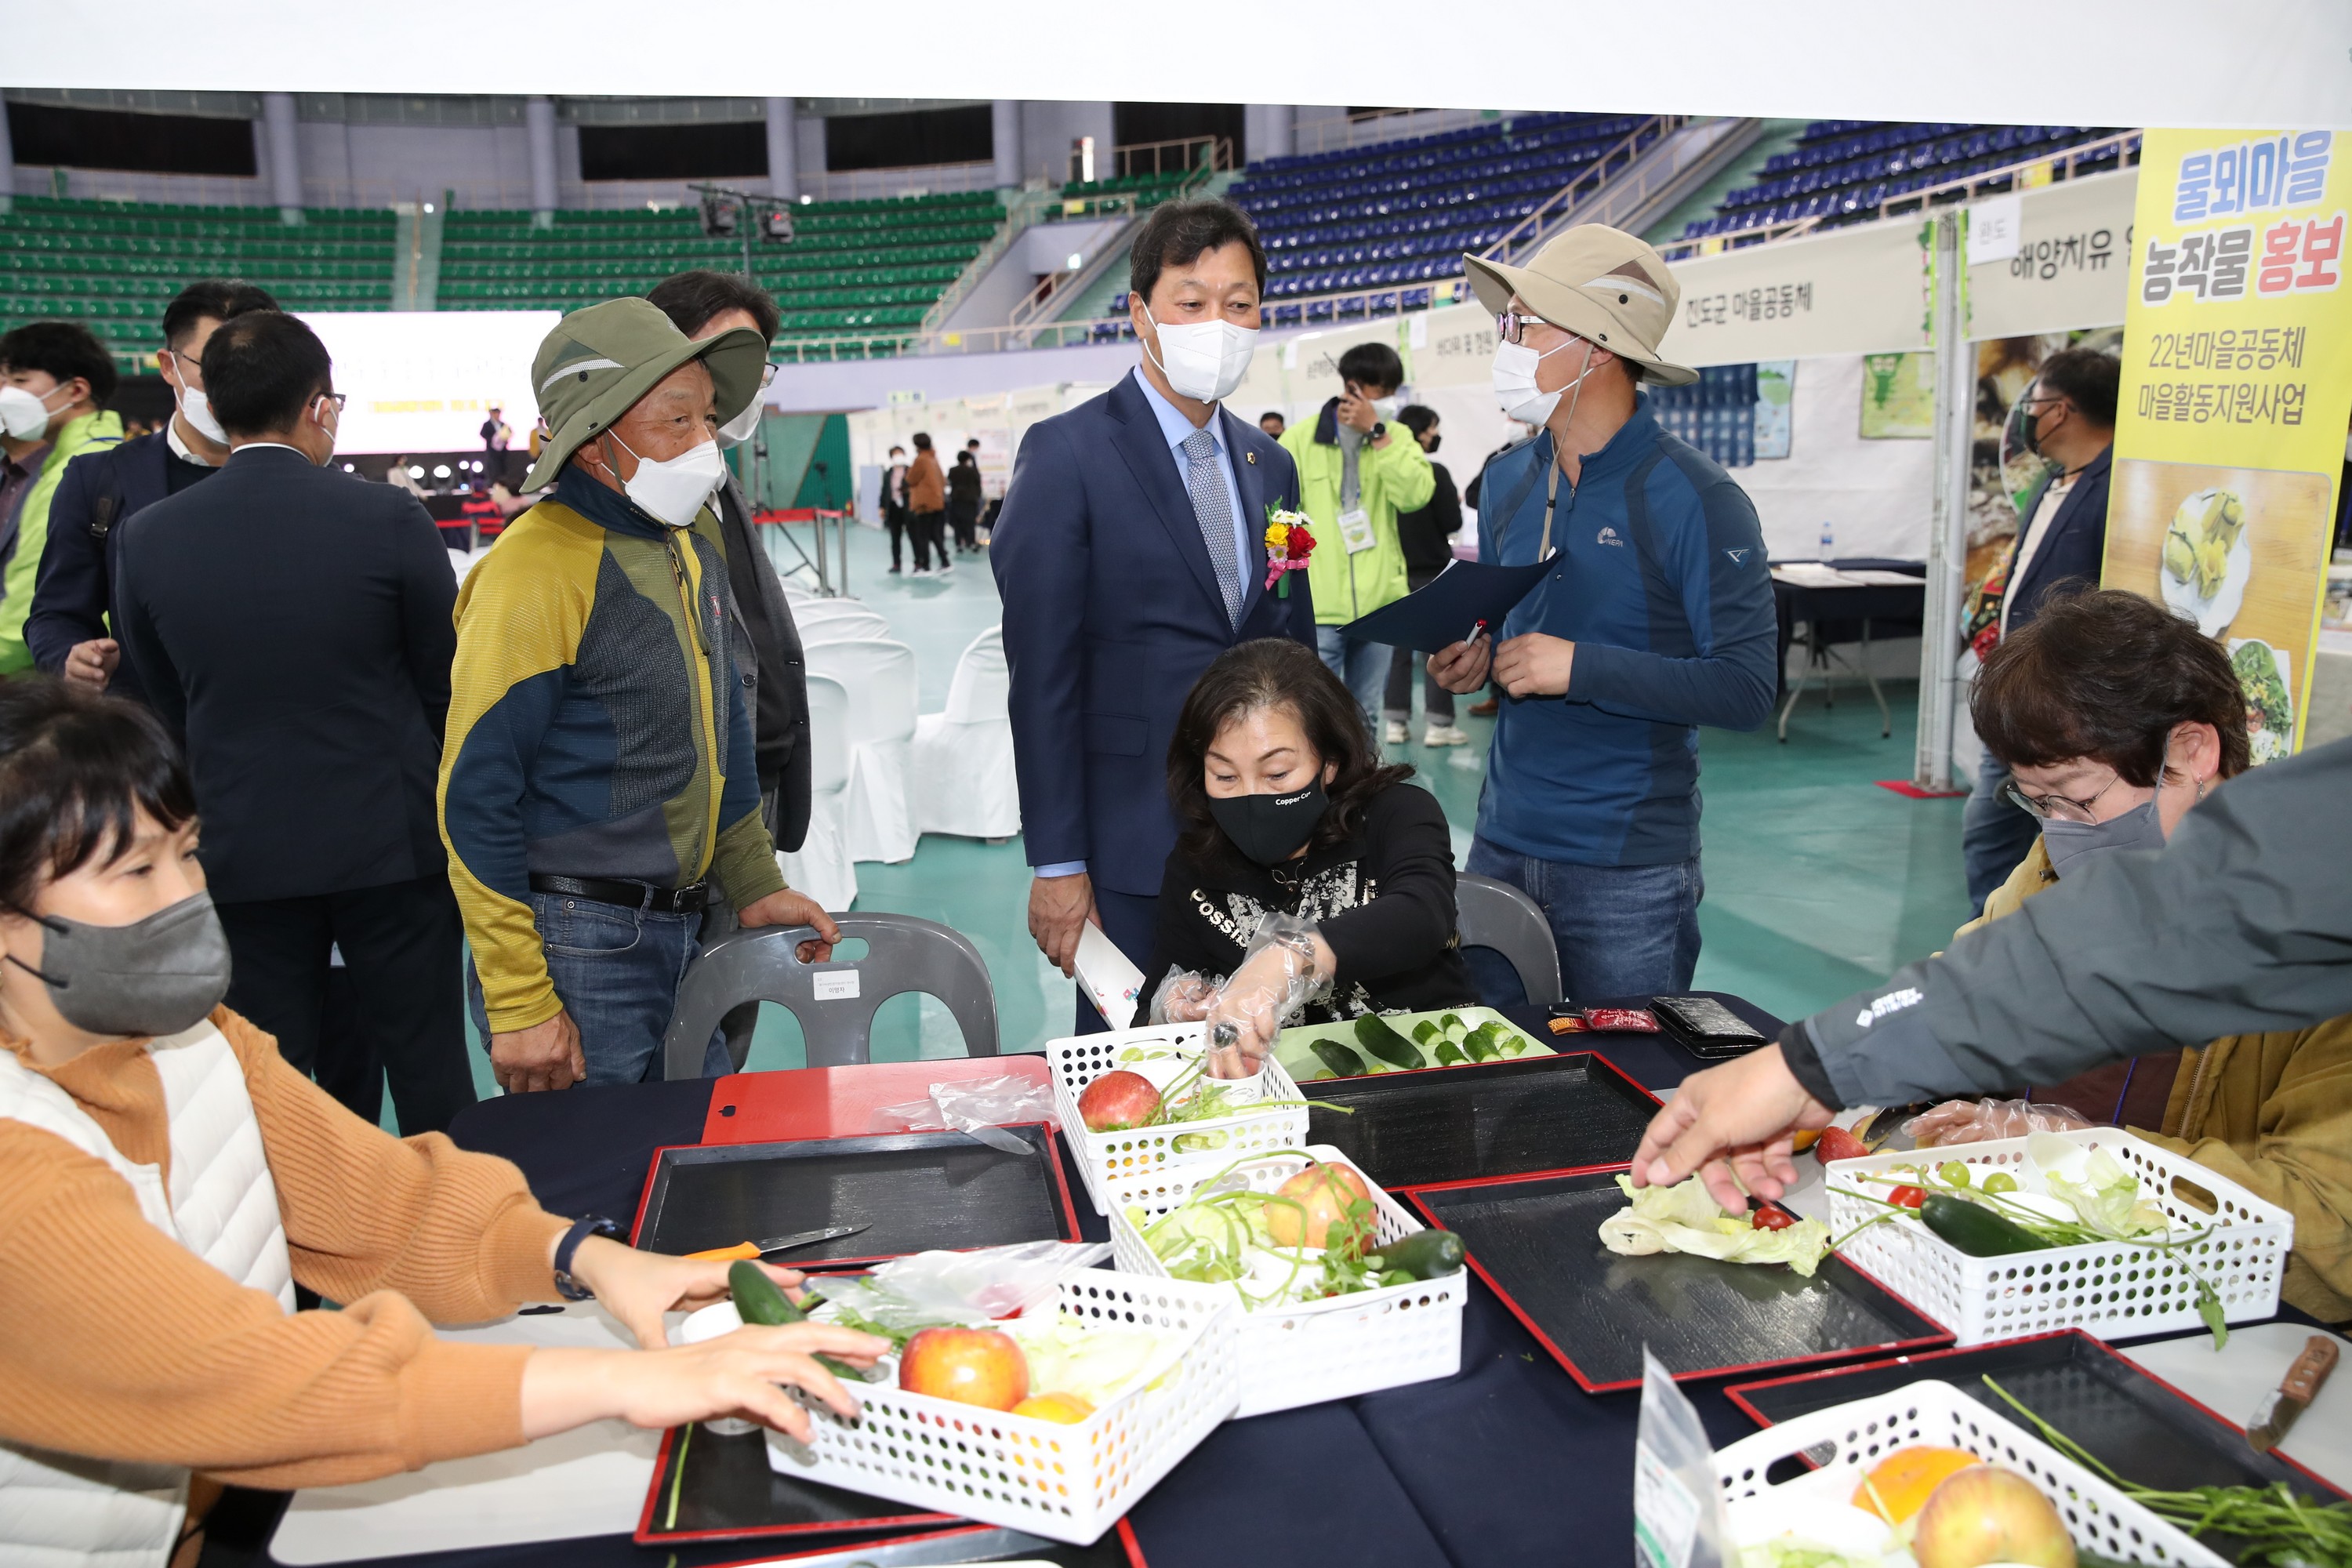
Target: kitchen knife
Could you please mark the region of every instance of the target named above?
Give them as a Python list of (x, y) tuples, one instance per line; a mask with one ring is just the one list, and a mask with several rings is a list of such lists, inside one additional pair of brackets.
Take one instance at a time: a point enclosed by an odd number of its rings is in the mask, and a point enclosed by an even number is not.
[(870, 1221), (856, 1224), (829, 1226), (758, 1241), (746, 1241), (729, 1247), (705, 1250), (685, 1255), (688, 1259), (717, 1261), (756, 1258), (770, 1253), (807, 1246), (856, 1234), (869, 1228)]
[(2327, 1336), (2313, 1335), (2289, 1369), (2279, 1387), (2266, 1397), (2245, 1431), (2250, 1446), (2265, 1452), (2283, 1440), (2295, 1420), (2316, 1395), (2334, 1369), (2340, 1354), (2336, 1342)]

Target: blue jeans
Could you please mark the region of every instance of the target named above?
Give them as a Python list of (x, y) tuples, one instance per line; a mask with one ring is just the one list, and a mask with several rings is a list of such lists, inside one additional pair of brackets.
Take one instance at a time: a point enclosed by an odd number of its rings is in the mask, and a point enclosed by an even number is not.
[(2002, 788), (2010, 779), (2010, 769), (1987, 752), (1981, 756), (1974, 786), (1964, 806), (1962, 851), (1972, 918), (1981, 914), (1989, 894), (2000, 887), (2031, 849), (2040, 832), (2038, 821), (2006, 797)]
[[(656, 912), (566, 895), (532, 892), (528, 896), (553, 989), (579, 1032), (590, 1085), (632, 1083), (663, 1078), (662, 1045), (686, 970), (698, 953), (702, 914)], [(715, 1031), (706, 1053), (702, 1075), (714, 1078), (733, 1070), (722, 1030)], [(468, 965), (468, 1004), (487, 1050), (490, 1036), (479, 979)]]
[(1357, 700), (1369, 731), (1377, 742), (1380, 733), (1379, 721), (1392, 652), (1389, 646), (1346, 636), (1339, 626), (1317, 626), (1318, 652), (1325, 665), (1339, 676)]
[(1679, 993), (1690, 988), (1701, 944), (1696, 910), (1705, 890), (1699, 858), (1657, 866), (1600, 867), (1542, 859), (1516, 853), (1479, 837), (1474, 839), (1465, 869), (1516, 886), (1542, 907), (1558, 948), (1565, 992), (1575, 1002)]

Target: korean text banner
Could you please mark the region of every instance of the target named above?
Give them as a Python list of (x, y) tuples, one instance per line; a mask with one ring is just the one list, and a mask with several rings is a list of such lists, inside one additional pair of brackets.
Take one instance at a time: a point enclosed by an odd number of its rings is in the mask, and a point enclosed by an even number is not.
[(2224, 642), (2247, 695), (2255, 762), (2294, 751), (2309, 696), (2328, 546), (2352, 392), (2352, 293), (2342, 281), (2347, 208), (2352, 208), (2352, 173), (2329, 130), (2149, 131), (2145, 139), (2133, 233), (2116, 460), (2102, 584), (2156, 597)]
[(1919, 224), (1888, 222), (1675, 262), (1672, 268), (1682, 291), (1677, 318), (1660, 351), (1672, 362), (1698, 367), (1769, 360), (1911, 350), (1927, 347), (1928, 258)]
[(2013, 252), (2000, 259), (1972, 264), (1969, 269), (1969, 336), (1979, 341), (2116, 325), (2125, 319), (2126, 280), (2138, 171), (2126, 170), (2053, 184), (2024, 191), (2018, 199), (2022, 225)]

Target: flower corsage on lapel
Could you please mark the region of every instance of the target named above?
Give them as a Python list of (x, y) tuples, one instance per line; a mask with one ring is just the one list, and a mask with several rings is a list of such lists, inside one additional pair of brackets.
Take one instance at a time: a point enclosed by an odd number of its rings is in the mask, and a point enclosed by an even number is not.
[(1316, 542), (1308, 526), (1308, 520), (1303, 513), (1277, 509), (1269, 505), (1266, 509), (1267, 525), (1264, 534), (1268, 569), (1265, 587), (1286, 600), (1288, 595), (1288, 574), (1306, 568)]

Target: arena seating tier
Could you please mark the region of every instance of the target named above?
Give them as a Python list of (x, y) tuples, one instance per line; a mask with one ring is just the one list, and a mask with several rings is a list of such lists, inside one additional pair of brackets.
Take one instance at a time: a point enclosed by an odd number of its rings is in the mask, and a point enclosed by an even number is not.
[(388, 211), (311, 210), (299, 226), (284, 225), (277, 209), (97, 201), (19, 195), (0, 220), (0, 330), (34, 318), (80, 321), (121, 355), (144, 354), (157, 348), (163, 307), (191, 279), (206, 275), (241, 277), (267, 288), (289, 310), (383, 310), (392, 304), (394, 216)]
[[(1254, 216), (1269, 255), (1268, 297), (1275, 324), (1333, 317), (1331, 303), (1284, 304), (1283, 300), (1402, 285), (1401, 302), (1406, 310), (1428, 305), (1433, 282), (1461, 276), (1461, 255), (1490, 247), (1533, 210), (1648, 122), (1646, 117), (1549, 113), (1526, 115), (1412, 139), (1262, 161), (1232, 186), (1228, 196)], [(1336, 315), (1361, 314), (1358, 304)]]
[[(1685, 238), (1697, 238), (1812, 217), (1830, 225), (1870, 219), (1882, 203), (1926, 188), (2063, 153), (2068, 149), (2116, 134), (2109, 129), (2073, 126), (2009, 126), (1835, 121), (1812, 122), (1794, 147), (1768, 160), (1759, 182), (1727, 192), (1713, 217), (1685, 224)], [(2104, 172), (2117, 166), (2118, 155), (2111, 151), (2085, 163), (2083, 173)]]

